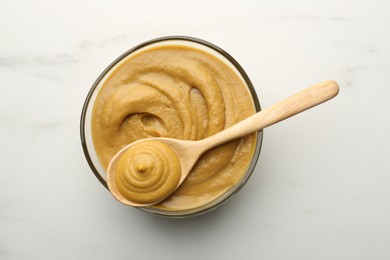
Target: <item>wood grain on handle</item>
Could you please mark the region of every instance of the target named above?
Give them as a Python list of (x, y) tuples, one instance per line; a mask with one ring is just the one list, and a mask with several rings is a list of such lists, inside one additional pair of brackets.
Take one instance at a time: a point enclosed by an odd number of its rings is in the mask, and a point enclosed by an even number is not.
[(331, 99), (337, 95), (339, 90), (338, 84), (334, 81), (328, 80), (310, 87), (280, 102), (245, 119), (231, 127), (224, 130), (212, 136), (202, 140), (203, 145), (207, 145), (209, 149), (223, 143), (246, 135), (253, 132), (257, 131), (281, 121), (297, 114), (322, 103)]

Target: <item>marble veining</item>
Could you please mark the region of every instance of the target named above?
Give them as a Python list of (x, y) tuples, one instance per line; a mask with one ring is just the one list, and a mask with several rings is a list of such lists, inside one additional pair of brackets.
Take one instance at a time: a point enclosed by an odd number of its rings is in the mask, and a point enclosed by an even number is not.
[(112, 37), (106, 38), (98, 42), (86, 41), (81, 42), (79, 45), (78, 45), (81, 50), (86, 50), (92, 48), (103, 48), (107, 47), (108, 44), (120, 42), (130, 38), (130, 36), (125, 34), (121, 34), (123, 35), (119, 35)]
[(45, 56), (41, 55), (33, 56), (25, 56), (27, 55), (19, 56), (0, 56), (0, 68), (3, 67), (15, 69), (16, 68), (26, 66), (51, 66), (77, 63), (77, 56), (73, 55), (65, 54), (61, 54), (53, 56)]

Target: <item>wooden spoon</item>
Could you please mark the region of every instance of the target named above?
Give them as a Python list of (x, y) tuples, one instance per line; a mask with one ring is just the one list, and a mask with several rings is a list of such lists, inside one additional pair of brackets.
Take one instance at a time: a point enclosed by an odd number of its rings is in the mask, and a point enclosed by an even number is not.
[[(262, 129), (281, 121), (306, 110), (331, 99), (337, 95), (339, 90), (338, 84), (334, 81), (329, 80), (310, 87), (276, 104), (253, 115), (230, 127), (214, 135), (198, 141), (179, 140), (170, 138), (150, 138), (137, 141), (128, 145), (118, 152), (112, 159), (107, 170), (107, 181), (109, 189), (116, 199), (127, 205), (138, 207), (149, 206), (157, 203), (165, 199), (170, 195), (181, 185), (200, 156), (205, 152), (219, 145)], [(181, 166), (181, 176), (179, 176), (177, 184), (163, 195), (159, 196), (155, 201), (150, 201), (146, 203), (131, 201), (119, 191), (115, 176), (118, 162), (125, 153), (136, 144), (152, 139), (165, 144), (176, 154)], [(173, 160), (172, 156), (165, 162)]]

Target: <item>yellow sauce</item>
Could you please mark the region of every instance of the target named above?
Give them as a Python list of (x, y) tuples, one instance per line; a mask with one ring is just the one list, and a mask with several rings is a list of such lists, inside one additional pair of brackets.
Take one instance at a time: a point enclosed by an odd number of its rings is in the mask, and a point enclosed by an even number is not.
[(179, 183), (181, 176), (181, 166), (178, 158), (174, 151), (167, 145), (161, 142), (150, 140), (146, 140), (135, 144), (121, 155), (115, 168), (115, 184), (119, 193), (125, 198), (133, 203), (142, 204), (149, 204), (157, 202), (169, 196), (176, 188)]
[[(170, 45), (151, 48), (129, 56), (117, 67), (110, 74), (102, 85), (95, 102), (92, 117), (92, 133), (95, 149), (102, 166), (106, 169), (111, 159), (121, 148), (139, 139), (151, 137), (167, 137), (181, 139), (198, 140), (214, 134), (232, 125), (254, 113), (255, 111), (252, 99), (242, 79), (227, 65), (218, 58), (204, 51), (186, 46)], [(203, 206), (216, 200), (236, 185), (245, 174), (253, 155), (256, 142), (256, 133), (220, 146), (202, 155), (183, 184), (169, 198), (152, 207), (173, 211), (182, 211)]]

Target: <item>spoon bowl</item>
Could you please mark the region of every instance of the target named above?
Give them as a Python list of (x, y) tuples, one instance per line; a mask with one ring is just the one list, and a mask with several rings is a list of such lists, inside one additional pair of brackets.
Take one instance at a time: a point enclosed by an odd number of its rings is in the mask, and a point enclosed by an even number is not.
[[(165, 199), (178, 188), (181, 184), (186, 178), (199, 157), (203, 153), (199, 141), (182, 140), (170, 138), (159, 138), (152, 138), (142, 139), (134, 142), (126, 146), (122, 149), (112, 158), (110, 163), (107, 169), (107, 181), (109, 189), (116, 199), (124, 204), (131, 206), (138, 207), (144, 207), (153, 205)], [(176, 186), (169, 192), (159, 198), (151, 203), (137, 203), (126, 198), (119, 190), (115, 179), (119, 161), (124, 155), (125, 153), (138, 144), (145, 142), (146, 140), (151, 141), (157, 141), (161, 143), (166, 144), (176, 155), (180, 155), (180, 177)]]
[[(335, 81), (329, 80), (310, 87), (272, 106), (253, 115), (230, 127), (214, 135), (198, 141), (181, 140), (169, 138), (150, 138), (137, 141), (126, 146), (117, 153), (111, 160), (107, 170), (107, 181), (110, 191), (117, 200), (127, 205), (138, 207), (150, 206), (162, 201), (171, 195), (185, 180), (199, 157), (205, 152), (219, 145), (262, 129), (281, 121), (306, 110), (331, 99), (337, 95), (339, 91), (338, 85)], [(146, 151), (141, 149), (138, 153), (147, 155), (147, 161), (130, 158), (123, 159), (130, 150), (136, 148), (145, 142), (149, 142), (154, 141), (164, 145), (169, 150), (162, 150), (155, 153), (157, 157), (168, 157), (162, 159), (163, 163), (157, 167), (150, 154)], [(117, 181), (118, 173), (121, 165), (124, 165), (123, 169), (124, 175), (123, 179), (126, 183), (122, 185), (120, 181)], [(177, 171), (172, 171), (168, 166), (176, 162), (179, 166)], [(154, 199), (143, 200), (150, 193), (154, 195)], [(170, 187), (161, 191), (161, 187), (165, 187), (165, 179)], [(162, 174), (160, 168), (166, 170), (167, 166), (169, 170)], [(162, 175), (157, 177), (156, 172)], [(171, 177), (177, 174), (177, 178)], [(127, 188), (132, 189), (128, 193)], [(136, 195), (136, 199), (131, 195)], [(150, 186), (145, 185), (149, 182)], [(137, 197), (141, 197), (140, 201)]]

